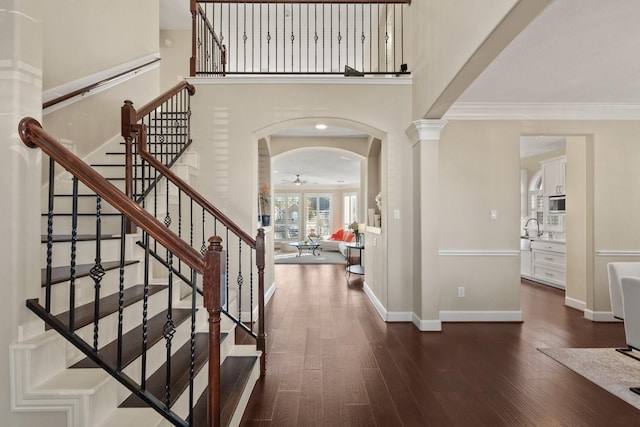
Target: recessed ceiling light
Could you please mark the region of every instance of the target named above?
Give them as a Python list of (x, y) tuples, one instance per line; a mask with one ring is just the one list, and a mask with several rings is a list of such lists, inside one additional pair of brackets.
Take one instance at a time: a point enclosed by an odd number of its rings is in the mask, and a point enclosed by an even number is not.
[(341, 156), (340, 158), (344, 160), (350, 161), (351, 159), (349, 157)]
[(343, 183), (346, 181), (342, 180), (338, 180), (337, 183)]
[(319, 130), (325, 130), (327, 129), (327, 125), (322, 123), (320, 123), (315, 125), (315, 128)]

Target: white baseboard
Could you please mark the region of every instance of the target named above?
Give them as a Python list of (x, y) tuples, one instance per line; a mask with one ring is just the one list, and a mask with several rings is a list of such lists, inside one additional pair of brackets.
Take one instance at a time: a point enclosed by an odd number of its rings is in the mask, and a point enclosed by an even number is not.
[(274, 294), (277, 288), (276, 289), (276, 284), (274, 281), (265, 293), (265, 306), (267, 305)]
[(370, 300), (382, 318), (386, 323), (388, 315), (386, 308), (382, 304), (373, 292), (365, 281), (363, 286), (363, 290)]
[(522, 321), (522, 311), (440, 311), (440, 318), (442, 322), (518, 322)]
[(586, 303), (583, 301), (568, 297), (565, 297), (565, 305), (572, 308), (579, 310), (584, 312), (586, 309)]
[(589, 320), (596, 322), (620, 322), (620, 320), (614, 317), (612, 311), (601, 312), (603, 311), (593, 311), (585, 308), (584, 313), (584, 317)]
[(412, 313), (412, 321), (417, 328), (421, 331), (435, 331), (439, 332), (442, 331), (442, 324), (441, 320), (423, 320), (418, 317), (415, 313)]

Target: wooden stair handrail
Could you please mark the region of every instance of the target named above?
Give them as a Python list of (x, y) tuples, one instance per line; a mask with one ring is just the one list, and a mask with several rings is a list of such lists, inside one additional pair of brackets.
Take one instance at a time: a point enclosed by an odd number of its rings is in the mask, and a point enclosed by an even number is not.
[(21, 120), (18, 126), (18, 133), (24, 144), (31, 148), (39, 148), (111, 205), (130, 219), (175, 255), (196, 271), (202, 274), (205, 268), (205, 261), (202, 255), (165, 226), (153, 216), (129, 198), (116, 187), (83, 161), (68, 150), (44, 130), (39, 122), (33, 118), (27, 117)]
[(45, 109), (79, 95), (83, 94), (113, 81), (127, 74), (134, 72), (161, 60), (160, 58), (156, 58), (146, 63), (106, 78), (102, 80), (83, 87), (66, 94), (58, 97), (46, 102), (44, 102), (42, 108)]
[(173, 87), (146, 104), (142, 107), (136, 111), (136, 123), (142, 119), (148, 114), (153, 111), (165, 102), (170, 99), (181, 91), (186, 89), (191, 97), (195, 94), (195, 87), (186, 81), (182, 81)]
[[(249, 246), (254, 249), (256, 248), (256, 240), (243, 230), (229, 218), (183, 180), (176, 175), (160, 161), (148, 151), (146, 137), (146, 126), (135, 123), (128, 126), (132, 133), (138, 133), (138, 154), (146, 161), (160, 172), (165, 178), (171, 182), (185, 194), (191, 198), (236, 235)], [(137, 117), (137, 113), (131, 101), (126, 100), (122, 108), (122, 120), (123, 124), (130, 118)], [(122, 135), (126, 138), (128, 136)]]

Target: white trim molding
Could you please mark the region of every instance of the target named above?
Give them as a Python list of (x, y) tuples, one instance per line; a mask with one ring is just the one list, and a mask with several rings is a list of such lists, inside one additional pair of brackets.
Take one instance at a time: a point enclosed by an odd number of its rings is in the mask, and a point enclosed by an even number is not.
[(620, 322), (620, 320), (615, 318), (611, 311), (596, 311), (585, 309), (584, 312), (584, 317), (589, 320), (596, 322)]
[(522, 313), (519, 309), (518, 311), (440, 311), (440, 318), (442, 322), (522, 322)]
[(628, 103), (622, 104), (604, 103), (492, 103), (458, 102), (450, 107), (444, 117), (449, 120), (636, 120), (640, 119), (640, 105)]
[(586, 309), (586, 302), (582, 301), (572, 298), (565, 296), (565, 306), (584, 312)]
[(363, 287), (365, 293), (380, 315), (382, 319), (386, 322), (388, 317), (388, 313), (386, 309), (373, 292), (365, 281)]
[(423, 320), (418, 317), (415, 313), (412, 313), (412, 322), (420, 331), (425, 332), (442, 332), (442, 324), (441, 320)]
[(414, 121), (405, 131), (409, 138), (412, 146), (421, 141), (439, 141), (441, 132), (447, 123), (447, 120), (423, 119)]
[(595, 251), (595, 252), (597, 256), (608, 257), (640, 257), (640, 251), (631, 251), (609, 250), (603, 250), (601, 251)]
[(381, 77), (373, 76), (368, 76), (356, 78), (345, 78), (344, 75), (328, 75), (324, 76), (308, 75), (297, 75), (293, 76), (289, 75), (263, 74), (253, 74), (249, 75), (227, 75), (223, 78), (215, 77), (187, 77), (186, 79), (190, 84), (217, 85), (242, 84), (312, 84), (320, 85), (325, 84), (354, 85), (410, 85), (414, 82), (410, 75)]
[(498, 257), (513, 257), (520, 256), (520, 251), (506, 250), (439, 250), (438, 254), (441, 256), (475, 256)]

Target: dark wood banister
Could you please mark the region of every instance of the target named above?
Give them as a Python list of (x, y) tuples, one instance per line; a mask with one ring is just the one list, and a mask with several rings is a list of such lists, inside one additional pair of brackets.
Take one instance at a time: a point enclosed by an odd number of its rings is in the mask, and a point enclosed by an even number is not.
[[(183, 180), (176, 175), (160, 161), (148, 151), (145, 126), (136, 124), (129, 125), (130, 131), (138, 133), (138, 154), (153, 167), (155, 168), (167, 179), (175, 185), (184, 193), (205, 209), (226, 227), (252, 248), (256, 249), (256, 240), (243, 230), (229, 218)], [(132, 118), (138, 115), (131, 101), (126, 100), (122, 108), (122, 120), (124, 124), (128, 117)]]
[(195, 87), (186, 81), (182, 81), (173, 87), (146, 104), (142, 107), (136, 111), (136, 115), (135, 120), (137, 122), (153, 111), (166, 101), (170, 99), (184, 89), (187, 89), (190, 96), (193, 96), (195, 93)]
[(358, 3), (375, 3), (404, 4), (402, 3), (410, 4), (412, 0), (256, 0), (252, 1), (244, 0), (196, 0), (200, 3), (278, 3), (295, 4), (332, 3), (336, 4), (341, 3), (349, 4)]
[(153, 216), (129, 198), (110, 182), (59, 143), (53, 137), (43, 130), (41, 124), (33, 118), (28, 117), (21, 120), (18, 127), (19, 134), (23, 142), (30, 148), (39, 148), (101, 197), (143, 229), (152, 237), (181, 259), (188, 265), (199, 273), (203, 273), (205, 265), (203, 256), (164, 225)]
[(118, 78), (141, 69), (161, 60), (160, 58), (156, 58), (146, 63), (119, 73), (92, 84), (86, 86), (51, 100), (44, 103), (42, 108), (45, 109), (74, 97), (90, 91), (106, 84), (110, 83)]

